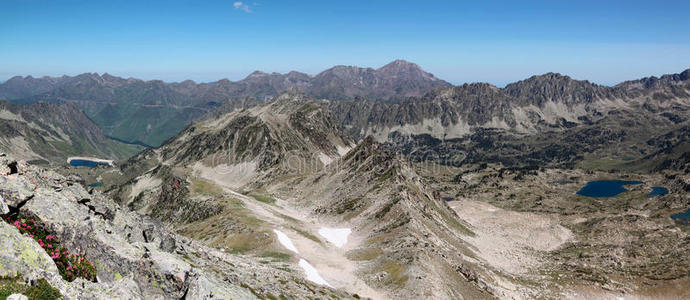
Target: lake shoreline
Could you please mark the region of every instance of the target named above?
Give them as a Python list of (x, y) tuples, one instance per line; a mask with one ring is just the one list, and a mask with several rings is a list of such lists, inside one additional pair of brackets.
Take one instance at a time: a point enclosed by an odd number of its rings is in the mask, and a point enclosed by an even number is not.
[(73, 160), (81, 160), (90, 161), (102, 164), (106, 164), (110, 166), (114, 166), (114, 160), (110, 160), (102, 159), (91, 157), (84, 157), (77, 156), (73, 157), (68, 157), (66, 162), (70, 165)]

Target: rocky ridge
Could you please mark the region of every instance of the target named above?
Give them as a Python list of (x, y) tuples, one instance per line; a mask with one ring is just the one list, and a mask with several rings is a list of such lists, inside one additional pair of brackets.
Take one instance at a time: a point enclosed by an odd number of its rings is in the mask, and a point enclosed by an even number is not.
[[(421, 97), (414, 97), (385, 102), (370, 101), (362, 98), (352, 101), (329, 102), (328, 106), (337, 121), (357, 140), (371, 134), (380, 141), (387, 141), (393, 132), (405, 135), (416, 135), (427, 134), (439, 139), (463, 138), (478, 128), (492, 128), (525, 134), (533, 134), (548, 131), (559, 131), (577, 126), (590, 124), (621, 110), (648, 111), (660, 114), (674, 115), (679, 108), (685, 111), (690, 105), (688, 71), (679, 74), (665, 75), (658, 79), (654, 77), (622, 83), (614, 87), (602, 86), (553, 73), (536, 76), (499, 88), (486, 83), (475, 83), (433, 90)], [(657, 107), (654, 112), (650, 107)]]

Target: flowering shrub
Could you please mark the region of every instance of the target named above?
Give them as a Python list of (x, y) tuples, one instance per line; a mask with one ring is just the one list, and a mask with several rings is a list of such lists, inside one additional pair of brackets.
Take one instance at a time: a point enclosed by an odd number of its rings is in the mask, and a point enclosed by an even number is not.
[(30, 219), (15, 217), (16, 218), (6, 217), (6, 221), (18, 229), (22, 233), (27, 235), (37, 241), (42, 248), (47, 252), (54, 261), (62, 277), (68, 281), (72, 281), (78, 278), (83, 278), (90, 281), (96, 281), (96, 269), (81, 253), (72, 253), (63, 247), (60, 246), (59, 242), (54, 235), (50, 235), (42, 229), (42, 227), (33, 220)]

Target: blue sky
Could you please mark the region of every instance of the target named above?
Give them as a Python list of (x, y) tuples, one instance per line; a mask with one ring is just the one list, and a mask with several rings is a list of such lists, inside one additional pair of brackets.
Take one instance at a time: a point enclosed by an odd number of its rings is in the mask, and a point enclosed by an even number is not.
[(223, 78), (239, 80), (254, 70), (282, 72), (295, 70), (313, 74), (335, 65), (357, 65), (377, 68), (399, 57), (414, 62), (436, 76), (454, 83), (485, 81), (499, 85), (551, 71), (604, 84), (614, 84), (623, 80), (682, 71), (690, 67), (690, 1), (471, 1), (292, 1), (116, 1), (0, 0), (0, 81), (15, 75), (73, 75), (85, 72), (94, 72), (147, 79), (213, 81)]

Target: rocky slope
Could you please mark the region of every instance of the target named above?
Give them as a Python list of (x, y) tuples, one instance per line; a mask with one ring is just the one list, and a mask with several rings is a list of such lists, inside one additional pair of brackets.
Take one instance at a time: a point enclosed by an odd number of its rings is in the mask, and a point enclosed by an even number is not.
[[(525, 296), (533, 294), (532, 286), (515, 291), (500, 272), (487, 268), (467, 242), (474, 234), (439, 196), (426, 188), (426, 183), (402, 157), (369, 138), (350, 151), (352, 144), (338, 129), (320, 101), (312, 100), (300, 93), (288, 92), (269, 103), (246, 110), (222, 114), (194, 125), (158, 149), (147, 150), (122, 166), (122, 173), (132, 175), (124, 185), (114, 185), (110, 193), (123, 205), (162, 221), (179, 234), (232, 253), (241, 253), (259, 260), (269, 255), (283, 256), (294, 265), (298, 258), (310, 262), (328, 284), (351, 293), (378, 299), (431, 297), (437, 299), (481, 298)], [(323, 228), (346, 228), (352, 230), (352, 236), (343, 247), (337, 247), (319, 237)], [(282, 245), (278, 232), (290, 238), (292, 247)]]
[(40, 103), (29, 105), (18, 105), (3, 101), (0, 105), (0, 149), (17, 157), (29, 160), (39, 160), (45, 162), (64, 164), (68, 156), (93, 156), (112, 159), (126, 158), (136, 153), (141, 147), (125, 144), (106, 138), (99, 127), (84, 114), (76, 105), (69, 103), (56, 104)]
[[(196, 83), (190, 80), (177, 83), (165, 83), (159, 80), (145, 81), (131, 78), (125, 79), (107, 74), (86, 73), (72, 77), (66, 76), (55, 78), (14, 77), (0, 85), (0, 99), (6, 99), (21, 103), (64, 101), (76, 103), (101, 127), (106, 134), (128, 142), (136, 142), (157, 146), (178, 133), (198, 117), (224, 103), (230, 101), (234, 107), (243, 108), (271, 99), (287, 89), (296, 89), (313, 96), (332, 99), (348, 99), (358, 96), (374, 99), (387, 99), (396, 97), (419, 96), (434, 88), (450, 86), (447, 82), (437, 79), (414, 64), (399, 60), (378, 69), (343, 66), (337, 66), (313, 76), (293, 71), (286, 74), (255, 72), (243, 79), (235, 82), (225, 79), (210, 83)], [(246, 98), (255, 99), (251, 101), (241, 100)]]
[[(241, 255), (231, 255), (167, 231), (160, 222), (120, 207), (106, 196), (96, 191), (88, 191), (73, 177), (64, 177), (52, 171), (28, 165), (24, 162), (11, 160), (3, 154), (0, 158), (0, 189), (3, 221), (0, 221), (0, 242), (3, 246), (0, 256), (0, 290), (17, 288), (16, 282), (28, 286), (43, 279), (67, 299), (110, 299), (114, 298), (137, 299), (238, 299), (275, 298), (302, 299), (316, 295), (350, 299), (352, 295), (309, 283), (288, 266), (272, 267)], [(43, 247), (42, 242), (20, 232), (18, 228), (25, 228), (24, 222), (39, 227), (56, 237), (50, 240), (71, 252), (81, 254), (96, 267), (96, 280), (90, 281), (80, 278), (70, 282), (62, 277), (54, 261)], [(5, 222), (7, 217), (19, 220), (11, 225)], [(17, 276), (14, 285), (3, 285)]]
[(356, 244), (352, 243), (345, 255), (348, 259), (358, 262), (358, 274), (369, 286), (384, 292), (386, 298), (417, 299), (423, 297), (438, 299), (480, 299), (511, 295), (500, 283), (500, 276), (482, 267), (482, 263), (475, 260), (476, 255), (465, 240), (475, 235), (437, 194), (427, 189), (426, 183), (401, 156), (397, 155), (369, 137), (347, 154), (313, 175), (264, 185), (266, 189), (284, 198), (313, 218), (351, 228), (360, 242)]

